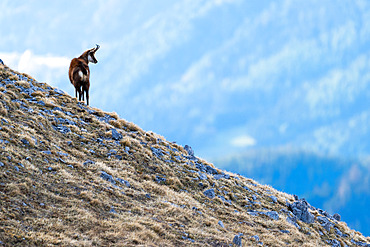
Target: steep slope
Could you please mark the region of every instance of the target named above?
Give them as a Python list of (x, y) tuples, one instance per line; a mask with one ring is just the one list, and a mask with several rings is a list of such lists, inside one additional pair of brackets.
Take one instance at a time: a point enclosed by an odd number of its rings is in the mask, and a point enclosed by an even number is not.
[(75, 246), (129, 246), (136, 245), (159, 246), (223, 246), (236, 245), (251, 246), (255, 245), (268, 246), (367, 246), (370, 240), (359, 233), (348, 228), (338, 215), (331, 216), (325, 211), (312, 207), (304, 200), (263, 185), (242, 176), (225, 172), (194, 156), (190, 147), (177, 145), (154, 133), (144, 131), (133, 124), (121, 119), (114, 113), (108, 113), (88, 107), (57, 89), (36, 81), (27, 75), (13, 71), (4, 65), (0, 66), (0, 246), (45, 246), (52, 245)]

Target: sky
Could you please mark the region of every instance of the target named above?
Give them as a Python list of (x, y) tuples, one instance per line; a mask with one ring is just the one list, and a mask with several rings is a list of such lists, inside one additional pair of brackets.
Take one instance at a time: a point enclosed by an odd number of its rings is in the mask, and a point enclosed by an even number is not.
[(156, 0), (124, 1), (120, 0), (100, 1), (33, 1), (1, 0), (0, 58), (9, 66), (19, 71), (28, 73), (38, 80), (59, 88), (74, 97), (74, 89), (68, 78), (69, 61), (98, 44), (102, 47), (96, 54), (99, 63), (90, 65), (91, 74), (90, 101), (91, 106), (118, 113), (120, 117), (136, 124), (145, 130), (155, 132), (179, 144), (192, 146), (198, 156), (211, 159), (253, 149), (287, 147), (302, 149), (333, 155), (368, 158), (370, 153), (370, 146), (367, 142), (370, 133), (368, 125), (370, 114), (368, 106), (370, 67), (370, 7), (368, 1), (356, 0), (299, 1), (295, 0), (262, 1), (252, 0)]

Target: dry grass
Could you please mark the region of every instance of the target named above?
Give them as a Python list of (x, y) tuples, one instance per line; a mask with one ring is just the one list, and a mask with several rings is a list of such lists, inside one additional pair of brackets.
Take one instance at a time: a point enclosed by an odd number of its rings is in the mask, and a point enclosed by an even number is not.
[[(146, 132), (135, 125), (119, 118), (117, 114), (94, 109), (95, 113), (90, 114), (69, 95), (56, 96), (47, 84), (33, 83), (47, 92), (38, 89), (30, 96), (19, 89), (32, 87), (25, 79), (1, 87), (6, 93), (0, 93), (0, 139), (9, 141), (0, 143), (0, 244), (11, 246), (153, 246), (230, 246), (235, 235), (242, 232), (243, 246), (258, 246), (258, 242), (251, 236), (258, 235), (264, 246), (325, 246), (327, 239), (339, 239), (334, 232), (327, 232), (319, 223), (307, 224), (298, 221), (301, 230), (287, 222), (287, 214), (280, 211), (286, 208), (286, 201), (293, 202), (293, 197), (267, 186), (258, 184), (252, 180), (230, 173), (230, 178), (216, 180), (209, 173), (206, 180), (198, 180), (199, 174), (194, 161), (184, 158), (188, 155), (182, 146), (166, 141), (164, 137), (151, 132)], [(353, 245), (350, 240), (370, 242), (359, 233), (349, 229), (345, 223), (339, 221), (335, 226), (348, 237), (339, 238), (342, 244)], [(273, 220), (264, 215), (252, 217), (247, 210), (274, 211), (279, 212), (280, 220)], [(0, 65), (0, 78), (19, 78), (6, 67)], [(222, 195), (224, 200), (217, 196), (211, 200), (204, 195), (203, 190), (214, 188), (217, 195)], [(111, 139), (111, 128), (116, 128), (124, 137), (118, 142)], [(64, 134), (56, 128), (61, 125), (55, 118), (65, 119), (68, 123), (62, 124), (70, 130)], [(115, 119), (107, 123), (98, 119), (107, 115)], [(258, 203), (253, 204), (248, 201), (257, 196)], [(215, 167), (202, 160), (198, 160), (202, 165)], [(271, 194), (277, 198), (277, 203), (272, 203)], [(46, 104), (42, 105), (33, 102), (41, 100)], [(63, 111), (54, 110), (55, 105)], [(219, 225), (219, 221), (223, 222), (224, 228)], [(204, 188), (199, 186), (199, 182), (203, 183)], [(128, 181), (129, 186), (121, 181)], [(12, 102), (15, 98), (21, 101)], [(281, 230), (290, 231), (285, 234)], [(111, 178), (101, 174), (108, 174)]]

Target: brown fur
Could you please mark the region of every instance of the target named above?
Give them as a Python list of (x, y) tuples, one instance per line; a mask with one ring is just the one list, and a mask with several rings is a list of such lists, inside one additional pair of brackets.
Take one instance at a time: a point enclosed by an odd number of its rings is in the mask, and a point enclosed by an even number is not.
[[(86, 97), (87, 105), (89, 105), (89, 92), (90, 82), (89, 80), (90, 76), (90, 72), (88, 64), (89, 62), (96, 63), (98, 62), (95, 57), (95, 52), (100, 48), (98, 44), (97, 47), (86, 51), (78, 58), (73, 58), (70, 64), (69, 71), (69, 78), (71, 82), (75, 87), (76, 99), (78, 94), (78, 100), (84, 100), (84, 94), (86, 91)], [(88, 59), (90, 55), (91, 60)]]

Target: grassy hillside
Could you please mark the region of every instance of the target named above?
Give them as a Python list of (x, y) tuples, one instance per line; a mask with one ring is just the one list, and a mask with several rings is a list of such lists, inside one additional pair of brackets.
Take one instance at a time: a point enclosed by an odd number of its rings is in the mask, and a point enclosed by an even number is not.
[(134, 124), (121, 119), (114, 113), (108, 113), (87, 106), (59, 90), (34, 80), (30, 76), (13, 71), (4, 65), (0, 66), (0, 246), (133, 246), (137, 245), (154, 246), (354, 246), (366, 246), (370, 241), (360, 233), (348, 228), (338, 215), (331, 216), (327, 212), (310, 206), (306, 201), (258, 183), (242, 176), (225, 172), (194, 156), (190, 148), (177, 145), (154, 133), (144, 131)]

